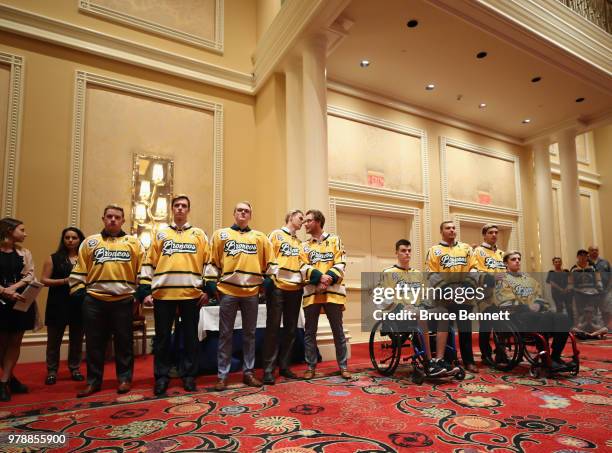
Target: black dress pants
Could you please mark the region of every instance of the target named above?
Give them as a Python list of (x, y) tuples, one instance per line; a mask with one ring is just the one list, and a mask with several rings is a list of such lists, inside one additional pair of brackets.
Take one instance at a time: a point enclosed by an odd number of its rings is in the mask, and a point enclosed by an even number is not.
[(47, 337), (46, 360), (48, 374), (57, 374), (59, 365), (61, 344), (66, 327), (69, 327), (69, 342), (68, 365), (71, 372), (79, 370), (82, 354), (82, 346), (84, 334), (83, 324), (79, 323), (72, 323), (68, 324), (51, 324), (47, 326)]
[(87, 294), (83, 304), (83, 317), (86, 341), (87, 383), (94, 386), (100, 386), (103, 379), (105, 355), (107, 345), (110, 335), (113, 335), (115, 357), (116, 375), (119, 382), (127, 381), (131, 382), (133, 374), (134, 361), (133, 344), (133, 296), (114, 302), (102, 301)]
[(154, 380), (169, 381), (169, 372), (172, 366), (171, 341), (171, 331), (177, 311), (180, 317), (184, 343), (184, 350), (180, 360), (178, 371), (182, 378), (195, 378), (198, 373), (198, 348), (199, 344), (197, 332), (199, 315), (198, 299), (176, 300), (160, 300), (154, 299), (155, 334), (154, 351)]
[[(277, 359), (280, 370), (284, 370), (289, 369), (291, 354), (295, 340), (297, 325), (302, 298), (303, 290), (293, 291), (287, 291), (279, 288), (274, 285), (267, 293), (267, 299), (266, 328), (264, 340), (263, 359), (263, 366), (264, 372), (273, 372), (277, 364)], [(283, 333), (281, 342), (280, 330), (281, 318), (283, 323)]]

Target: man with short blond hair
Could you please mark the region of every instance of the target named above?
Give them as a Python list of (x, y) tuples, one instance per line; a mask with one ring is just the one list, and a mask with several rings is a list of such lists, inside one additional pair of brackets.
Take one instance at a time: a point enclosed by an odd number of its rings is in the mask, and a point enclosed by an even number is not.
[(227, 379), (230, 370), (234, 325), (237, 312), (239, 308), (242, 316), (243, 348), (243, 382), (250, 386), (261, 387), (262, 383), (253, 374), (255, 363), (255, 338), (258, 310), (258, 295), (266, 275), (270, 275), (275, 271), (275, 266), (271, 243), (264, 234), (249, 227), (252, 214), (252, 208), (249, 202), (238, 202), (234, 209), (234, 225), (215, 231), (212, 237), (211, 258), (206, 268), (205, 278), (209, 295), (217, 295), (220, 307), (219, 312), (218, 381), (215, 386), (216, 391), (227, 389)]

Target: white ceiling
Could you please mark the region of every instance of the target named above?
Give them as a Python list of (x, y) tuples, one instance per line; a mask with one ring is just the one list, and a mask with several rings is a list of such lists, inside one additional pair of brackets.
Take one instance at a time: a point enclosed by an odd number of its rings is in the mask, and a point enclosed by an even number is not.
[[(577, 120), (588, 122), (612, 111), (612, 79), (609, 90), (605, 91), (488, 33), (457, 17), (420, 0), (353, 0), (340, 17), (354, 22), (348, 33), (327, 59), (327, 79), (355, 87), (520, 139), (532, 137), (568, 121)], [(415, 28), (408, 28), (406, 24), (409, 19), (417, 19), (420, 24)], [(359, 64), (364, 58), (372, 62), (368, 68), (361, 68)], [(486, 50), (488, 57), (477, 60), (476, 53)], [(432, 91), (426, 91), (425, 86), (431, 82), (437, 87)], [(531, 79), (537, 76), (542, 78), (539, 83), (532, 83)], [(531, 124), (521, 124), (524, 118), (531, 118)], [(581, 103), (574, 102), (579, 96), (586, 99)], [(487, 103), (487, 108), (479, 109), (479, 103)]]

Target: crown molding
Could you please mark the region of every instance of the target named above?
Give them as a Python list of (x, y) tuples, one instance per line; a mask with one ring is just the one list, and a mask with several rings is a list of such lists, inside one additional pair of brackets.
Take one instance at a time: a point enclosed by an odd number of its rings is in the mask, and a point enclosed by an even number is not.
[(16, 34), (89, 53), (168, 74), (204, 83), (237, 92), (251, 95), (255, 93), (253, 75), (176, 54), (117, 37), (23, 10), (0, 4), (0, 29)]
[(349, 4), (350, 0), (286, 0), (270, 26), (264, 33), (258, 43), (252, 58), (254, 65), (255, 91), (259, 90), (278, 66), (296, 45), (299, 39), (304, 35), (314, 22), (321, 22), (322, 27), (327, 29), (346, 6)]
[(524, 145), (523, 140), (519, 138), (507, 135), (485, 128), (430, 110), (412, 105), (399, 101), (359, 88), (338, 81), (328, 80), (327, 87), (329, 90), (361, 99), (379, 104), (399, 111), (433, 120), (437, 122), (465, 130), (516, 145)]
[(553, 65), (574, 76), (583, 79), (595, 87), (605, 92), (610, 92), (611, 88), (610, 77), (612, 73), (612, 37), (556, 0), (425, 0), (430, 4), (455, 15), (526, 52)]

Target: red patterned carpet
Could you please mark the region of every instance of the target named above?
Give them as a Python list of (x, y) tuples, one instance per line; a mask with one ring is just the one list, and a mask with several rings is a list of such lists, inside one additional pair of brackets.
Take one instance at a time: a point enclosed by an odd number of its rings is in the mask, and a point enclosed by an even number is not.
[[(199, 378), (200, 392), (188, 395), (178, 386), (171, 387), (168, 397), (156, 399), (151, 392), (151, 357), (138, 357), (133, 391), (126, 395), (117, 395), (114, 390), (115, 381), (107, 381), (102, 392), (85, 399), (74, 399), (75, 384), (62, 375), (56, 386), (43, 386), (44, 368), (43, 364), (19, 365), (17, 375), (33, 389), (29, 395), (17, 395), (11, 402), (0, 404), (0, 432), (37, 432), (64, 433), (69, 436), (67, 445), (45, 451), (148, 452), (211, 451), (308, 453), (315, 452), (382, 452), (405, 451), (434, 452), (584, 452), (612, 450), (612, 371), (609, 359), (612, 341), (580, 344), (582, 353), (581, 371), (579, 377), (560, 379), (532, 379), (524, 367), (510, 373), (486, 372), (469, 376), (462, 382), (415, 385), (403, 378), (401, 370), (392, 378), (383, 378), (370, 369), (366, 345), (354, 345), (351, 368), (357, 372), (353, 381), (347, 382), (336, 376), (334, 363), (323, 363), (318, 369), (320, 375), (309, 381), (285, 381), (260, 389), (247, 388), (239, 384), (222, 393), (212, 392), (213, 377)], [(1, 452), (37, 450), (27, 445), (0, 445)], [(112, 376), (115, 370), (109, 365), (105, 375)], [(239, 374), (232, 379), (240, 382)]]

